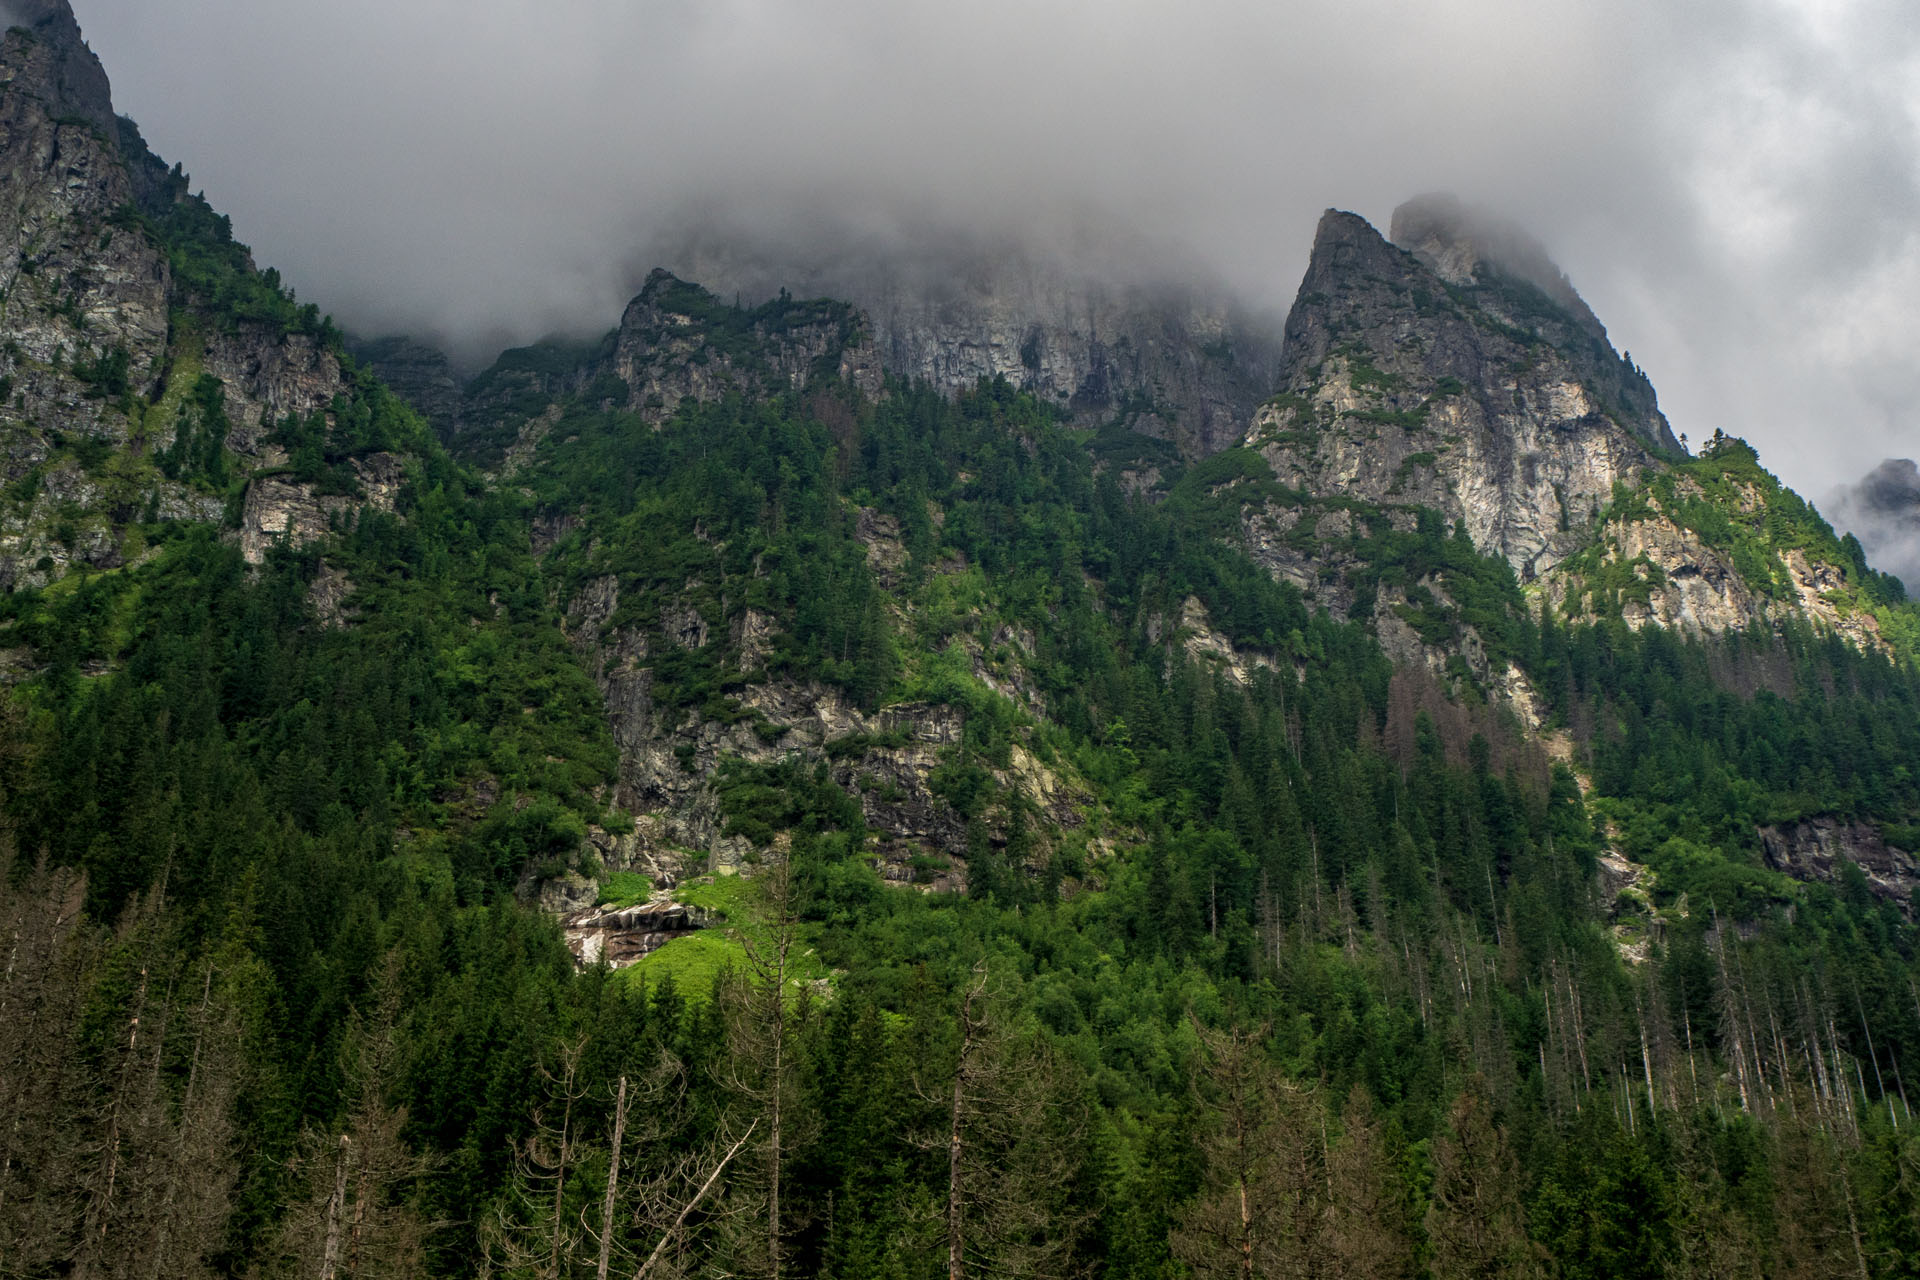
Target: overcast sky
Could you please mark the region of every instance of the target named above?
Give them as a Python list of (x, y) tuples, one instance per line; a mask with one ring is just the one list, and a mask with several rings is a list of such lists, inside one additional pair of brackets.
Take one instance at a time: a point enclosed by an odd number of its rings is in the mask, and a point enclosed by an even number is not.
[(1906, 0), (1000, 0), (119, 0), (73, 0), (82, 26), (109, 69), (118, 109), (138, 120), (156, 151), (182, 163), (260, 257), (353, 328), (426, 332), (471, 349), (561, 329), (601, 331), (615, 323), (653, 235), (694, 207), (760, 223), (1021, 230), (1110, 220), (1187, 247), (1257, 302), (1290, 302), (1321, 209), (1347, 207), (1381, 225), (1407, 195), (1446, 188), (1531, 227), (1657, 386), (1674, 426), (1697, 442), (1718, 427), (1753, 439), (1771, 466), (1816, 498), (1890, 454), (1920, 453), (1920, 6)]

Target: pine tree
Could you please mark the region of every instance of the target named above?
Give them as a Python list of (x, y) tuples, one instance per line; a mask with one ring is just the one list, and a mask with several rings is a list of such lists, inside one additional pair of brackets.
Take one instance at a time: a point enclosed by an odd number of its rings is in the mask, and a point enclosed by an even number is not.
[(1450, 1110), (1448, 1131), (1435, 1140), (1433, 1151), (1435, 1178), (1425, 1225), (1432, 1249), (1432, 1272), (1437, 1280), (1521, 1280), (1539, 1275), (1540, 1269), (1525, 1229), (1520, 1173), (1504, 1130), (1494, 1123), (1483, 1079), (1475, 1076), (1461, 1092)]
[(1414, 1257), (1405, 1185), (1394, 1164), (1384, 1130), (1365, 1087), (1355, 1084), (1342, 1114), (1342, 1135), (1328, 1155), (1331, 1275), (1361, 1280), (1402, 1280), (1413, 1275)]

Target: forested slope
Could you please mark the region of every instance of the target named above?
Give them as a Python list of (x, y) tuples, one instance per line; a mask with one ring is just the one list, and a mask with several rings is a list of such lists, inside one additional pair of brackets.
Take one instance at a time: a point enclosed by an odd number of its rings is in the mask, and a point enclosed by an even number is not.
[[(113, 249), (165, 262), (166, 356), (53, 442), (39, 406), (114, 350), (67, 316), (3, 429), (46, 446), (9, 473), (26, 565), (0, 608), (9, 680), (0, 745), (7, 860), (0, 882), (0, 1274), (1450, 1276), (1903, 1276), (1920, 1269), (1920, 1205), (1902, 1066), (1920, 1052), (1920, 982), (1911, 912), (1920, 829), (1920, 690), (1911, 605), (1733, 440), (1690, 462), (1650, 439), (1610, 497), (1509, 547), (1457, 499), (1466, 463), (1347, 493), (1322, 468), (1369, 429), (1428, 430), (1374, 395), (1516, 403), (1453, 372), (1399, 370), (1353, 346), (1277, 399), (1240, 448), (1194, 462), (1117, 422), (1093, 430), (999, 381), (951, 396), (880, 373), (857, 311), (788, 297), (746, 310), (657, 276), (605, 344), (509, 354), (468, 392), (494, 416), (449, 449), (345, 352), (124, 129), (86, 135), (130, 176)], [(1717, 627), (1659, 611), (1680, 576), (1632, 539), (1658, 518), (1696, 567), (1713, 553), (1756, 604)], [(1476, 336), (1532, 353), (1530, 389), (1585, 324)], [(324, 376), (274, 381), (207, 360), (234, 340)], [(51, 478), (99, 473), (157, 500), (109, 504)], [(38, 565), (45, 515), (65, 501), (75, 547)], [(1448, 297), (1448, 325), (1516, 295), (1492, 283)], [(78, 56), (64, 28), (36, 26), (6, 47)], [(1649, 422), (1636, 372), (1598, 365)]]

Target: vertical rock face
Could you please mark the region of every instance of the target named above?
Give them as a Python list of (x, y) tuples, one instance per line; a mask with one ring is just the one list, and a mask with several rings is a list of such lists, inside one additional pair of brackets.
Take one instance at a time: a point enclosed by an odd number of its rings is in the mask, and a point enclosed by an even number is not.
[(6, 372), (21, 398), (16, 411), (47, 426), (91, 435), (124, 433), (103, 396), (89, 396), (102, 379), (84, 377), (105, 352), (126, 351), (125, 378), (138, 387), (150, 385), (159, 370), (167, 339), (169, 274), (165, 260), (140, 233), (115, 219), (132, 200), (132, 187), (118, 150), (104, 75), (62, 5), (63, 23), (52, 15), (32, 30), (15, 26), (0, 43), (0, 254), (0, 329), (7, 333)]
[[(618, 581), (612, 576), (591, 580), (568, 605), (568, 633), (601, 690), (621, 761), (614, 802), (642, 816), (620, 859), (668, 886), (691, 871), (738, 866), (752, 856), (746, 838), (727, 834), (717, 786), (724, 760), (769, 765), (799, 758), (828, 763), (834, 779), (859, 801), (867, 823), (878, 833), (883, 875), (906, 884), (923, 879), (931, 858), (944, 866), (967, 849), (966, 820), (938, 798), (931, 781), (947, 750), (962, 739), (965, 714), (956, 708), (912, 702), (863, 713), (840, 691), (814, 682), (758, 673), (739, 695), (745, 716), (715, 721), (702, 709), (665, 707), (657, 703), (653, 665), (661, 644), (689, 649), (725, 644), (743, 671), (759, 664), (758, 650), (778, 622), (748, 609), (723, 628), (684, 606), (652, 630), (613, 624), (621, 600)], [(1080, 795), (1024, 751), (1016, 748), (1012, 770), (1001, 781), (1024, 790), (1056, 823), (1078, 826)], [(943, 875), (933, 883), (959, 884)]]
[(824, 300), (797, 302), (786, 296), (751, 310), (727, 305), (703, 288), (656, 269), (626, 311), (615, 337), (608, 371), (625, 386), (633, 407), (649, 422), (662, 423), (686, 400), (708, 404), (732, 392), (756, 396), (801, 389), (818, 376), (847, 378), (869, 396), (881, 390), (879, 365), (852, 306)]
[(1477, 547), (1507, 559), (1524, 579), (1543, 573), (1578, 547), (1616, 480), (1628, 480), (1677, 446), (1644, 378), (1611, 349), (1604, 330), (1536, 245), (1511, 229), (1490, 229), (1448, 202), (1429, 199), (1402, 208), (1394, 223), (1407, 248), (1391, 244), (1357, 216), (1329, 210), (1320, 223), (1308, 271), (1287, 323), (1279, 395), (1257, 413), (1246, 443), (1264, 454), (1282, 484), (1318, 497), (1339, 496), (1382, 506), (1429, 506), (1464, 524)]
[(158, 383), (166, 363), (170, 278), (166, 260), (140, 232), (117, 217), (133, 196), (119, 153), (105, 77), (63, 3), (15, 6), (16, 25), (0, 39), (0, 338), (0, 428), (6, 443), (0, 466), (9, 494), (0, 511), (0, 587), (48, 580), (73, 562), (109, 567), (120, 562), (120, 546), (104, 523), (83, 518), (93, 507), (130, 503), (134, 495), (108, 474), (109, 451), (146, 446), (126, 406)]
[(956, 249), (946, 246), (821, 252), (803, 260), (794, 254), (757, 258), (748, 250), (684, 249), (674, 259), (722, 296), (762, 297), (785, 285), (801, 295), (845, 298), (864, 313), (885, 371), (956, 391), (997, 376), (1069, 411), (1082, 426), (1118, 419), (1143, 432), (1174, 441), (1190, 456), (1204, 456), (1237, 443), (1253, 411), (1275, 386), (1280, 346), (1276, 323), (1241, 306), (1221, 287), (1141, 278), (1130, 255), (1107, 251), (1123, 265), (1087, 270), (1011, 245)]
[(107, 137), (116, 131), (108, 78), (98, 59), (86, 44), (67, 0), (11, 0), (0, 15), (39, 44), (48, 59), (44, 75), (32, 84), (55, 109), (55, 116), (81, 117)]
[(356, 340), (349, 343), (350, 354), (425, 418), (443, 441), (452, 438), (458, 428), (463, 390), (454, 375), (450, 359), (442, 350), (400, 335), (371, 340)]
[[(116, 568), (143, 546), (137, 526), (159, 520), (221, 518), (229, 485), (253, 470), (285, 462), (264, 438), (284, 416), (324, 410), (345, 387), (339, 361), (326, 341), (269, 320), (239, 320), (174, 277), (162, 224), (185, 202), (210, 254), (232, 254), (243, 276), (252, 276), (251, 261), (226, 237), (226, 222), (187, 195), (187, 179), (152, 156), (131, 122), (114, 118), (108, 81), (64, 0), (13, 0), (5, 12), (15, 23), (0, 38), (0, 443), (0, 589), (46, 584), (75, 566)], [(203, 464), (210, 449), (226, 459), (196, 476), (159, 460), (188, 431)], [(217, 410), (206, 406), (207, 377), (218, 381)]]

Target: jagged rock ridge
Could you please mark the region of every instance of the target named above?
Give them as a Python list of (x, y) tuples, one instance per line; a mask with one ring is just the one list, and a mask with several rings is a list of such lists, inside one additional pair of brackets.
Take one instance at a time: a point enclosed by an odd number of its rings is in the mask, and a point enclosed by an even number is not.
[(1583, 304), (1576, 309), (1500, 266), (1516, 254), (1495, 255), (1475, 231), (1426, 202), (1396, 216), (1414, 248), (1397, 247), (1355, 215), (1330, 210), (1321, 221), (1301, 291), (1287, 322), (1280, 395), (1260, 410), (1245, 441), (1264, 455), (1282, 484), (1306, 493), (1399, 508), (1428, 507), (1464, 524), (1477, 547), (1508, 559), (1523, 579), (1539, 576), (1584, 543), (1586, 527), (1619, 481), (1631, 479), (1677, 447), (1644, 379), (1615, 354)]
[[(0, 45), (0, 240), (0, 424), (7, 429), (0, 520), (0, 587), (44, 585), (76, 566), (111, 569), (142, 553), (141, 525), (175, 519), (216, 520), (226, 507), (225, 478), (284, 464), (266, 438), (278, 421), (328, 406), (344, 386), (340, 361), (319, 337), (261, 317), (206, 322), (190, 285), (180, 280), (154, 226), (183, 211), (208, 237), (224, 236), (226, 224), (187, 192), (187, 179), (152, 156), (131, 121), (114, 117), (107, 79), (64, 0), (34, 0), (11, 8), (16, 21)], [(253, 278), (252, 263), (230, 239), (202, 242), (212, 253), (239, 255), (239, 274)], [(282, 527), (301, 523), (288, 512)]]
[(1066, 410), (1084, 426), (1120, 419), (1136, 430), (1172, 441), (1193, 458), (1234, 445), (1250, 415), (1275, 384), (1280, 344), (1276, 319), (1263, 316), (1197, 270), (1142, 271), (1142, 256), (1162, 251), (1146, 246), (1042, 249), (1007, 243), (978, 244), (958, 236), (942, 243), (791, 250), (756, 248), (750, 239), (723, 244), (699, 243), (665, 251), (688, 274), (724, 296), (764, 297), (783, 287), (803, 296), (844, 297), (863, 312), (886, 371), (955, 392), (996, 376)]

